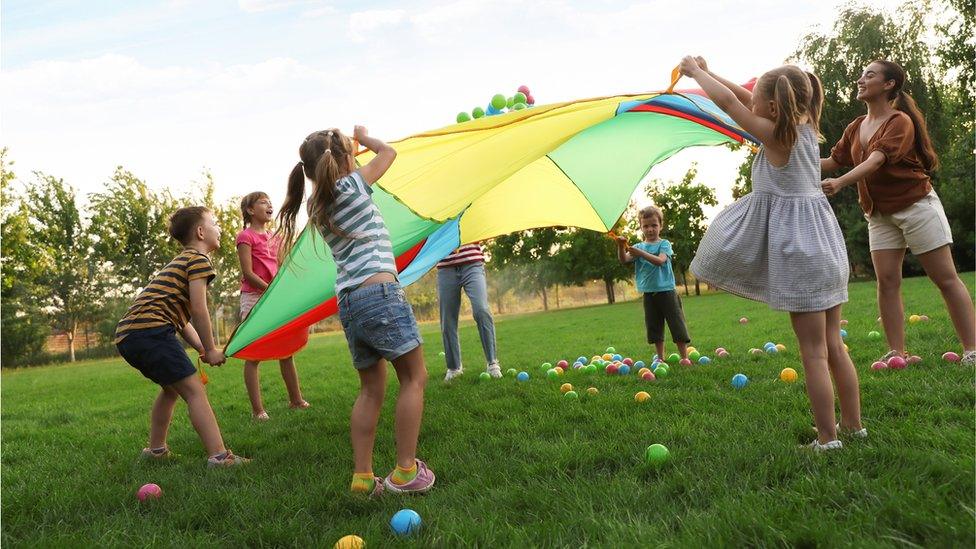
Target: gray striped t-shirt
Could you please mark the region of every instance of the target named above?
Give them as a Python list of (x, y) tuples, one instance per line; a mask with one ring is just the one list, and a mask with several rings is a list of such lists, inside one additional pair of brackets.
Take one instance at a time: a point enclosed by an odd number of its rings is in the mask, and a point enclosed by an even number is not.
[(388, 231), (379, 210), (371, 199), (372, 190), (357, 171), (337, 181), (335, 187), (335, 202), (329, 212), (334, 225), (347, 236), (343, 237), (335, 234), (323, 227), (323, 236), (331, 250), (337, 266), (337, 277), (335, 285), (337, 295), (344, 290), (353, 290), (372, 275), (381, 272), (397, 273), (393, 251)]

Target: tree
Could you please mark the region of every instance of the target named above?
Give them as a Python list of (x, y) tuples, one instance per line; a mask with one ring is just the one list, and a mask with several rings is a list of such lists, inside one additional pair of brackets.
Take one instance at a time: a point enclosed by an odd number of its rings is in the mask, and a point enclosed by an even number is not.
[[(562, 245), (555, 257), (561, 275), (560, 282), (564, 284), (581, 286), (592, 280), (601, 280), (604, 284), (608, 303), (613, 304), (616, 300), (614, 283), (630, 279), (633, 275), (633, 266), (621, 264), (617, 256), (616, 245), (606, 234), (586, 229), (572, 228), (561, 235)], [(636, 238), (632, 228), (633, 215), (629, 208), (613, 227), (613, 232), (618, 235), (626, 236), (632, 241)]]
[[(707, 228), (703, 206), (711, 206), (718, 205), (714, 190), (707, 185), (694, 183), (697, 173), (697, 165), (693, 163), (681, 181), (677, 184), (655, 180), (648, 186), (647, 194), (662, 211), (665, 217), (664, 234), (669, 236), (674, 254), (672, 261), (674, 267), (680, 274), (686, 295), (689, 295), (686, 273)], [(700, 295), (699, 283), (696, 279), (695, 284), (696, 295)]]
[(11, 188), (11, 183), (17, 178), (12, 170), (13, 162), (7, 160), (8, 149), (4, 147), (0, 152), (0, 233), (0, 264), (2, 268), (0, 287), (2, 336), (0, 340), (0, 360), (5, 365), (15, 365), (41, 353), (50, 330), (45, 317), (37, 306), (35, 283), (40, 271), (37, 260), (29, 243), (30, 238), (28, 210), (22, 199)]
[(86, 231), (75, 200), (75, 190), (60, 179), (35, 171), (36, 182), (27, 189), (30, 242), (41, 270), (38, 280), (37, 298), (51, 316), (55, 327), (63, 331), (68, 339), (69, 358), (72, 363), (75, 359), (74, 341), (77, 329), (82, 322), (96, 320), (102, 295), (103, 266), (99, 262), (90, 236)]
[(514, 267), (521, 276), (521, 285), (516, 287), (516, 291), (524, 293), (533, 293), (542, 297), (544, 310), (548, 310), (548, 288), (560, 280), (557, 262), (553, 259), (560, 243), (559, 229), (550, 227), (529, 230), (497, 237), (486, 247), (492, 259), (491, 268), (496, 271)]

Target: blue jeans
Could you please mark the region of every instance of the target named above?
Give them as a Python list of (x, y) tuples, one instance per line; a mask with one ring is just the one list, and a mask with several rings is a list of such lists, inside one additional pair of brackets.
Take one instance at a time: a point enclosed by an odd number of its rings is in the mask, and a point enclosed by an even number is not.
[(421, 345), (423, 341), (419, 333), (413, 312), (399, 283), (395, 282), (387, 282), (363, 287), (340, 294), (338, 304), (340, 318), (355, 368), (361, 370), (370, 367), (381, 359), (392, 361)]
[(438, 268), (438, 288), (440, 321), (443, 343), (448, 369), (455, 370), (461, 367), (461, 353), (458, 335), (458, 324), (461, 301), (461, 289), (463, 288), (471, 303), (486, 361), (490, 363), (497, 361), (495, 333), (493, 319), (489, 307), (484, 262), (478, 262), (452, 267)]

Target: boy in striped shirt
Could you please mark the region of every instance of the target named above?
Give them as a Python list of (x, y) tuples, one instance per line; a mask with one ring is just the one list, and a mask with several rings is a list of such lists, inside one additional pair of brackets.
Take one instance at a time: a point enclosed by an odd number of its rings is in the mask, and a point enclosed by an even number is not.
[(235, 455), (225, 447), (202, 381), (175, 334), (179, 331), (187, 343), (199, 352), (203, 361), (214, 366), (222, 365), (226, 359), (214, 342), (207, 303), (207, 286), (216, 276), (208, 255), (219, 247), (220, 229), (212, 212), (203, 206), (180, 208), (169, 218), (169, 234), (184, 245), (183, 251), (161, 270), (140, 293), (117, 326), (115, 343), (122, 357), (146, 377), (162, 387), (152, 407), (149, 446), (142, 451), (142, 458), (163, 459), (171, 456), (166, 439), (175, 406), (179, 397), (186, 401), (191, 421), (208, 453), (208, 467), (242, 465), (250, 460)]

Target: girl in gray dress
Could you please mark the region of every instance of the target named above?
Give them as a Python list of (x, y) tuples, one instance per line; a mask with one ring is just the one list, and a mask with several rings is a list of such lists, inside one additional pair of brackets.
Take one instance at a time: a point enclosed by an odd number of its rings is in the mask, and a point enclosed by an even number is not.
[(808, 447), (818, 452), (842, 448), (835, 419), (832, 377), (839, 393), (843, 427), (861, 438), (867, 434), (861, 425), (858, 375), (840, 337), (841, 304), (847, 301), (848, 261), (843, 236), (829, 204), (820, 187), (819, 116), (824, 97), (817, 77), (790, 65), (773, 69), (759, 78), (752, 92), (710, 73), (702, 58), (684, 57), (680, 66), (682, 74), (694, 78), (716, 105), (762, 143), (752, 167), (753, 192), (738, 200), (715, 217), (701, 243), (690, 268), (696, 277), (732, 293), (769, 304), (774, 309), (788, 311), (798, 341), (818, 437)]

